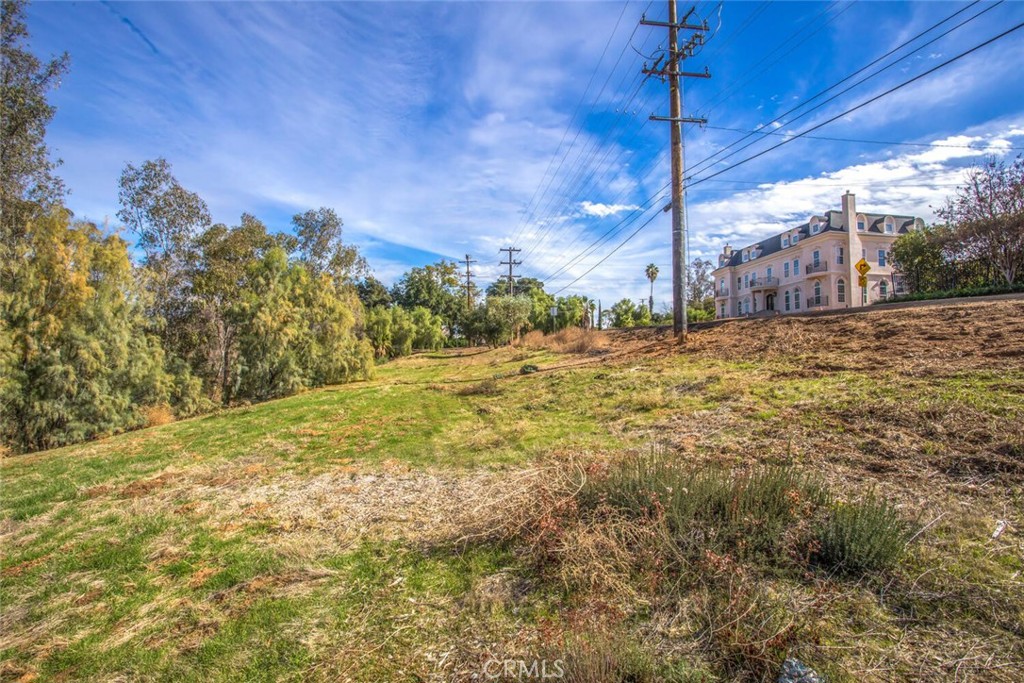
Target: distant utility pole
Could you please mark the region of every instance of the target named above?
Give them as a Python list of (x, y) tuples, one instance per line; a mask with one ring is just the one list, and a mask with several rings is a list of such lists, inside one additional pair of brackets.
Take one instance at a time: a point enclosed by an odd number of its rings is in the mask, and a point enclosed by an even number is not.
[(460, 262), (465, 264), (466, 272), (465, 271), (466, 284), (467, 310), (471, 311), (473, 307), (472, 294), (472, 280), (471, 282), (472, 274), (470, 268), (471, 264), (476, 263), (476, 260), (472, 260), (469, 254), (466, 254), (465, 259)]
[[(690, 73), (681, 71), (681, 64), (684, 59), (693, 55), (696, 47), (704, 45), (704, 34), (708, 29), (706, 21), (699, 24), (686, 23), (695, 10), (692, 6), (681, 21), (677, 21), (676, 0), (668, 0), (668, 22), (648, 21), (644, 15), (640, 24), (669, 28), (669, 57), (662, 66), (663, 57), (659, 57), (649, 69), (645, 63), (643, 70), (644, 75), (656, 75), (663, 80), (667, 77), (670, 88), (670, 117), (649, 116), (651, 120), (668, 121), (671, 129), (672, 248), (673, 329), (676, 336), (687, 334), (686, 292), (687, 288), (685, 204), (684, 182), (685, 168), (682, 128), (683, 123), (706, 123), (706, 119), (682, 117), (681, 77), (711, 78), (706, 67), (703, 73)], [(680, 47), (678, 37), (679, 30), (695, 31), (684, 46)]]
[(509, 296), (514, 295), (514, 278), (519, 276), (513, 275), (513, 268), (522, 264), (522, 261), (516, 260), (513, 258), (513, 254), (523, 251), (518, 248), (509, 247), (500, 249), (501, 252), (508, 252), (508, 261), (501, 261), (501, 265), (508, 265), (509, 269), (508, 279), (509, 289)]

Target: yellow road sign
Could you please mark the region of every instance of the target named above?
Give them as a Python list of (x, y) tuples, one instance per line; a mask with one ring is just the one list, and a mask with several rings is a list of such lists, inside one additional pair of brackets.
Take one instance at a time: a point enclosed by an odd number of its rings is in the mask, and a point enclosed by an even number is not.
[(855, 264), (856, 269), (863, 277), (872, 269), (866, 260), (862, 258), (862, 259)]
[(866, 287), (868, 283), (868, 280), (866, 275), (860, 275), (858, 281), (859, 286), (862, 287)]

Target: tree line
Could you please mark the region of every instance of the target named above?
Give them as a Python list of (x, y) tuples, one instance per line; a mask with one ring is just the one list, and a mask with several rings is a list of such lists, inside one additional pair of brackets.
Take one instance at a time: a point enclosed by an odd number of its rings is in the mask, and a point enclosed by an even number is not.
[(1019, 290), (1024, 288), (1024, 158), (1019, 156), (1009, 163), (994, 158), (966, 172), (966, 182), (936, 211), (943, 223), (902, 235), (893, 243), (892, 256), (895, 269), (903, 279), (904, 288), (912, 297), (934, 293), (963, 294)]

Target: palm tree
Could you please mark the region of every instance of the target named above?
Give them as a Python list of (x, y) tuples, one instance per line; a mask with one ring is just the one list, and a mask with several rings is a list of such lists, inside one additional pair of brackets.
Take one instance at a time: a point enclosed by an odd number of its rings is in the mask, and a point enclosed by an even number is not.
[(649, 311), (652, 316), (653, 314), (653, 284), (658, 275), (659, 271), (658, 267), (652, 263), (646, 266), (645, 273), (651, 284), (649, 303)]

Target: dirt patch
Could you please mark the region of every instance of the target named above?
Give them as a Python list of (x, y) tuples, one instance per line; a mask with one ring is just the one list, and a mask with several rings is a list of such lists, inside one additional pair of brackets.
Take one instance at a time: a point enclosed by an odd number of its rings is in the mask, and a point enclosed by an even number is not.
[(130, 498), (136, 498), (145, 496), (158, 489), (164, 488), (171, 484), (175, 479), (176, 475), (172, 473), (166, 472), (152, 478), (134, 481), (121, 489), (120, 493), (121, 497)]
[(989, 368), (993, 369), (1024, 368), (1024, 301), (996, 301), (895, 310), (882, 310), (865, 313), (807, 318), (781, 316), (767, 319), (740, 320), (691, 334), (686, 344), (687, 353), (727, 360), (799, 359), (801, 363), (830, 370), (894, 369), (910, 373)]

